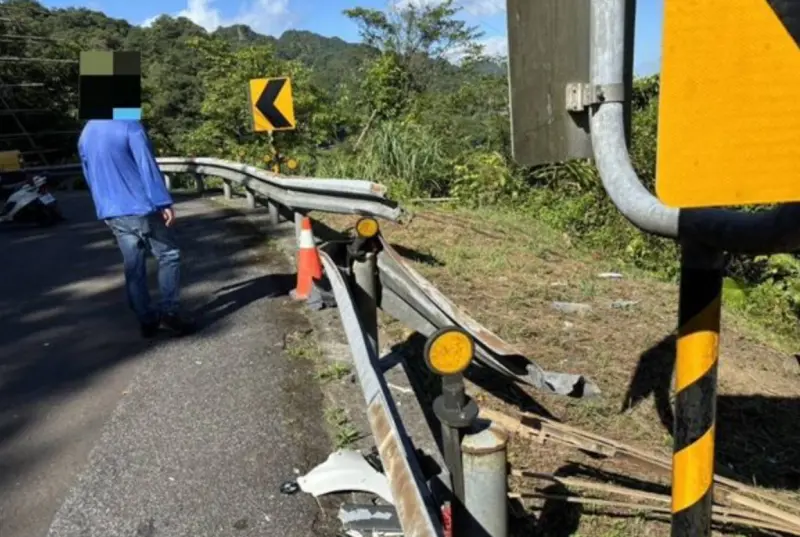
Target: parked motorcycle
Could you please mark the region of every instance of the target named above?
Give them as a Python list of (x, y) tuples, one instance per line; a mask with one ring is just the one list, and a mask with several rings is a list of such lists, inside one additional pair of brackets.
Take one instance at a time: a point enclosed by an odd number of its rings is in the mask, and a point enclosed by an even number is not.
[(56, 198), (50, 193), (47, 184), (47, 177), (43, 175), (37, 175), (30, 180), (24, 182), (11, 193), (0, 211), (0, 223), (33, 223), (44, 226), (54, 225), (64, 219), (58, 207)]

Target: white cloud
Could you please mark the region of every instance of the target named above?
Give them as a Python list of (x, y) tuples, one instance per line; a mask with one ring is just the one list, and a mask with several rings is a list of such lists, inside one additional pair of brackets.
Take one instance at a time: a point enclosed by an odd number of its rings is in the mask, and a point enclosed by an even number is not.
[[(506, 58), (508, 54), (507, 36), (493, 36), (478, 40), (477, 43), (483, 47), (483, 55), (493, 58)], [(464, 60), (468, 49), (461, 47), (449, 51), (446, 55), (446, 59), (452, 63), (459, 64)]]
[(459, 3), (467, 13), (474, 16), (489, 16), (505, 12), (506, 10), (506, 0), (463, 0)]
[[(246, 24), (256, 31), (267, 35), (278, 35), (291, 26), (292, 18), (292, 13), (289, 8), (289, 0), (248, 0), (234, 17), (226, 17), (216, 5), (216, 0), (187, 0), (187, 7), (172, 16), (177, 17), (186, 17), (207, 30), (212, 31), (221, 26), (229, 26), (235, 24)], [(146, 27), (151, 25), (160, 15), (156, 15), (144, 21), (141, 25)]]
[(479, 43), (484, 47), (483, 51), (485, 55), (494, 57), (498, 56), (507, 57), (508, 53), (508, 40), (507, 36), (494, 36), (479, 40)]
[[(455, 5), (463, 9), (463, 11), (472, 16), (489, 16), (505, 12), (506, 10), (506, 0), (456, 0)], [(391, 0), (390, 5), (395, 8), (417, 7), (416, 8), (435, 6), (443, 2), (440, 0)]]

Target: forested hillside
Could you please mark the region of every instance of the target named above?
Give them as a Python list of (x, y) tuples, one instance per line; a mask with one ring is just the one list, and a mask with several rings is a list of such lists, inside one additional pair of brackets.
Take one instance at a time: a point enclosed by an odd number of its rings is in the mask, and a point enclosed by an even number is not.
[[(163, 16), (145, 29), (88, 9), (47, 9), (33, 0), (9, 0), (0, 5), (0, 148), (31, 150), (8, 109), (25, 110), (17, 114), (50, 163), (73, 161), (80, 122), (76, 117), (79, 51), (92, 49), (140, 50), (143, 58), (144, 117), (159, 154), (215, 156), (262, 165), (269, 163), (276, 149), (300, 161), (296, 174), (365, 178), (387, 183), (396, 198), (448, 196), (467, 206), (493, 206), (502, 211), (528, 211), (590, 247), (666, 278), (676, 277), (677, 255), (675, 245), (637, 232), (612, 207), (590, 162), (573, 162), (534, 169), (519, 168), (511, 161), (507, 83), (503, 61), (482, 56), (478, 32), (459, 20), (453, 2), (392, 13), (356, 7), (345, 12), (361, 29), (362, 43), (354, 44), (304, 31), (289, 31), (278, 37), (260, 35), (244, 25), (222, 28), (210, 33), (186, 19)], [(776, 256), (770, 259), (730, 260), (729, 303), (752, 311), (775, 329), (793, 331), (800, 302), (800, 266), (792, 256)], [(247, 99), (247, 81), (252, 78), (291, 75), (299, 129), (271, 136), (251, 133)], [(635, 81), (632, 159), (642, 179), (652, 187), (655, 165), (658, 95), (658, 77)]]

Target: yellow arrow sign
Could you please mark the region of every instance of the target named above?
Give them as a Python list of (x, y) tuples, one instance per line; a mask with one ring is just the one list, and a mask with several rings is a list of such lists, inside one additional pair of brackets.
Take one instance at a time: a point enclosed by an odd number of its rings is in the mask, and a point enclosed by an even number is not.
[(289, 130), (294, 130), (296, 126), (292, 96), (291, 80), (287, 77), (275, 78), (254, 79), (249, 81), (249, 98), (254, 128), (257, 132), (266, 132)]
[(664, 30), (659, 113), (656, 191), (662, 202), (675, 207), (702, 207), (800, 201), (800, 21), (800, 0), (665, 0)]

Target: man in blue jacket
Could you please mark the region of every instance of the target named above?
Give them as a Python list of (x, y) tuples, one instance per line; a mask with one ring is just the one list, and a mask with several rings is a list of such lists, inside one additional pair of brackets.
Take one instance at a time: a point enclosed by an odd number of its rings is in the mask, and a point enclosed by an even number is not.
[[(127, 296), (129, 304), (139, 320), (142, 336), (148, 338), (154, 336), (162, 325), (181, 335), (189, 333), (194, 324), (179, 313), (180, 251), (175, 241), (172, 227), (175, 222), (173, 203), (155, 158), (150, 141), (141, 123), (134, 120), (89, 120), (83, 129), (78, 145), (84, 176), (91, 191), (98, 219), (103, 220), (114, 234), (123, 256)], [(158, 261), (158, 277), (161, 305), (156, 309), (151, 305), (146, 268), (146, 256), (149, 251)]]

